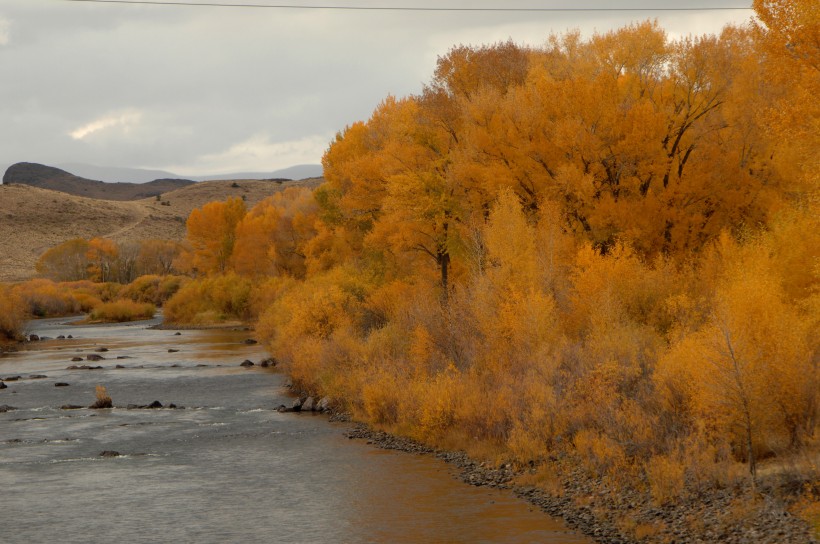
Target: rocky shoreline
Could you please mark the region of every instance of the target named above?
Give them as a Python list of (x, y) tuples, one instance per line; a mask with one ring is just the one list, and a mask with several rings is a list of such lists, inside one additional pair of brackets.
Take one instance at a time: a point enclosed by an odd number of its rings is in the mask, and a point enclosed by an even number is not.
[[(559, 494), (551, 494), (539, 488), (516, 485), (513, 479), (524, 472), (507, 464), (497, 468), (477, 462), (462, 452), (440, 451), (413, 440), (397, 436), (357, 423), (346, 434), (347, 438), (362, 440), (376, 447), (410, 453), (434, 455), (458, 469), (460, 479), (470, 485), (506, 489), (552, 516), (563, 519), (569, 528), (576, 530), (599, 542), (611, 544), (624, 544), (636, 542), (695, 543), (715, 542), (733, 544), (749, 543), (794, 544), (817, 543), (804, 522), (787, 511), (784, 505), (765, 490), (742, 487), (718, 490), (668, 506), (654, 506), (648, 493), (633, 491), (609, 491), (603, 481), (589, 477), (579, 468), (565, 470), (561, 481)], [(333, 419), (344, 420), (345, 415), (336, 415)]]

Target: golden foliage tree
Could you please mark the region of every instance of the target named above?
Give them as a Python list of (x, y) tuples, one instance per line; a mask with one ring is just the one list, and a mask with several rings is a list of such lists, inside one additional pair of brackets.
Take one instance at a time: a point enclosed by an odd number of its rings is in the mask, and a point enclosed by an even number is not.
[(187, 233), (186, 240), (190, 247), (184, 254), (183, 266), (196, 274), (207, 274), (213, 272), (221, 273), (227, 271), (230, 260), (234, 247), (237, 225), (245, 215), (246, 211), (245, 202), (236, 196), (223, 202), (211, 202), (191, 212), (186, 223)]
[(89, 243), (86, 239), (76, 238), (62, 243), (44, 252), (36, 264), (38, 274), (56, 281), (74, 281), (88, 278), (88, 267), (89, 263), (87, 255), (89, 248)]

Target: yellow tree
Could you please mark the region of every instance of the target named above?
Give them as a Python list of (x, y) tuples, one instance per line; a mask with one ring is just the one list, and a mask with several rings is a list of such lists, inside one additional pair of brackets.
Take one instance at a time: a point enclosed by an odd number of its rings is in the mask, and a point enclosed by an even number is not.
[(119, 254), (119, 249), (116, 243), (112, 240), (98, 237), (90, 240), (86, 254), (89, 265), (89, 277), (94, 281), (106, 283), (115, 279), (116, 275), (115, 265)]
[(190, 270), (196, 274), (224, 273), (227, 269), (234, 247), (236, 226), (246, 214), (245, 202), (237, 196), (222, 202), (212, 202), (192, 211), (186, 223), (187, 233), (186, 239), (190, 247), (186, 255)]
[(809, 342), (811, 321), (794, 306), (787, 303), (776, 280), (761, 262), (769, 256), (758, 254), (746, 262), (745, 270), (733, 272), (719, 287), (713, 316), (705, 326), (676, 343), (660, 362), (657, 378), (668, 399), (676, 398), (690, 403), (699, 418), (731, 442), (747, 461), (752, 475), (756, 475), (757, 456), (761, 453), (799, 447), (814, 430), (818, 376)]
[(753, 5), (759, 21), (754, 24), (755, 34), (765, 70), (768, 85), (775, 89), (772, 102), (760, 111), (763, 123), (767, 130), (776, 149), (776, 164), (786, 175), (796, 179), (798, 191), (812, 191), (816, 194), (820, 179), (820, 102), (817, 98), (820, 94), (820, 6), (815, 0), (754, 0)]
[(38, 274), (56, 281), (73, 281), (87, 279), (89, 262), (87, 256), (90, 242), (81, 238), (75, 238), (62, 243), (46, 251), (37, 261), (36, 268)]
[(182, 249), (181, 245), (177, 242), (173, 241), (156, 239), (149, 239), (141, 242), (139, 248), (139, 252), (137, 258), (136, 267), (139, 275), (153, 274), (154, 275), (167, 275), (172, 273), (174, 260), (179, 256)]
[(238, 273), (246, 276), (281, 275), (290, 275), (296, 277), (304, 277), (306, 268), (305, 246), (316, 234), (315, 225), (317, 218), (318, 205), (311, 191), (305, 188), (294, 187), (275, 194), (256, 205), (237, 225), (235, 246), (232, 258), (233, 269)]

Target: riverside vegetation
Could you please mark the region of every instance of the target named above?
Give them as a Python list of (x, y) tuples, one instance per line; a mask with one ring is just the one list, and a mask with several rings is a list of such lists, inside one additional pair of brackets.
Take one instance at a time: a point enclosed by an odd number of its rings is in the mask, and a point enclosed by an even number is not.
[[(820, 125), (820, 6), (808, 0), (787, 3), (756, 0), (757, 21), (710, 36), (670, 40), (656, 23), (645, 22), (584, 40), (577, 32), (552, 37), (543, 48), (525, 48), (512, 43), (456, 48), (440, 58), (433, 78), (420, 95), (385, 99), (368, 119), (340, 131), (323, 158), (325, 183), (316, 189), (289, 188), (248, 209), (240, 198), (206, 204), (188, 216), (186, 243), (169, 247), (170, 267), (130, 284), (35, 281), (0, 289), (0, 333), (14, 338), (27, 311), (50, 316), (54, 304), (84, 310), (117, 298), (164, 304), (165, 320), (179, 325), (248, 320), (299, 390), (335, 399), (339, 408), (376, 428), (517, 470), (518, 482), (573, 501), (609, 522), (625, 539), (662, 541), (681, 537), (681, 523), (691, 538), (752, 538), (742, 531), (767, 511), (788, 511), (804, 520), (801, 540), (820, 536), (820, 447), (818, 434), (820, 339)], [(78, 240), (68, 258), (55, 248), (42, 256), (40, 269), (53, 272), (78, 261), (90, 279), (106, 280), (120, 265), (116, 243)], [(704, 504), (720, 505), (721, 515), (695, 515)], [(767, 528), (762, 535), (777, 542), (777, 529)]]

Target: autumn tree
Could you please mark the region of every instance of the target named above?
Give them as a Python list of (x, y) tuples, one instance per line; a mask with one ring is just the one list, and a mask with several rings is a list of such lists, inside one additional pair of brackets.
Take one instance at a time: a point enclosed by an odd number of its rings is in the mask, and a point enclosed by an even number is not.
[(753, 4), (758, 20), (753, 25), (767, 81), (773, 101), (760, 110), (761, 121), (768, 131), (776, 151), (775, 161), (778, 168), (798, 182), (794, 188), (801, 192), (807, 191), (816, 193), (820, 176), (820, 108), (817, 98), (820, 94), (820, 6), (813, 0), (776, 1), (772, 0), (755, 0)]
[(304, 277), (306, 266), (305, 245), (317, 234), (314, 227), (318, 207), (311, 190), (293, 187), (277, 193), (256, 205), (236, 226), (236, 239), (232, 259), (233, 268), (238, 274), (255, 277), (279, 275), (291, 275), (295, 277)]
[(140, 275), (148, 274), (163, 275), (167, 275), (172, 273), (174, 269), (173, 264), (175, 260), (179, 255), (182, 249), (181, 245), (177, 242), (173, 241), (156, 239), (143, 240), (139, 245), (139, 252), (137, 256), (136, 265), (137, 270)]
[(112, 240), (98, 237), (91, 239), (88, 243), (88, 248), (86, 252), (86, 257), (88, 261), (88, 272), (90, 280), (104, 283), (117, 279), (116, 274), (116, 264), (119, 254), (119, 249), (116, 243)]
[(241, 198), (235, 197), (222, 202), (211, 202), (192, 211), (186, 223), (187, 233), (186, 240), (190, 247), (184, 254), (187, 269), (196, 274), (223, 273), (227, 270), (234, 247), (237, 224), (242, 220), (246, 212), (245, 203)]
[(36, 263), (36, 269), (38, 274), (56, 281), (74, 281), (88, 278), (88, 271), (89, 261), (87, 255), (89, 248), (89, 242), (81, 238), (75, 238), (62, 243), (44, 252)]

